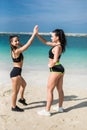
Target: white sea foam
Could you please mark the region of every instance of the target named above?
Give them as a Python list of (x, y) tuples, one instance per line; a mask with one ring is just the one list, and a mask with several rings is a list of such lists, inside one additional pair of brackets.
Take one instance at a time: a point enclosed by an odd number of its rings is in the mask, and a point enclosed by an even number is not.
[[(27, 35), (31, 35), (33, 33), (31, 32), (0, 32), (0, 35), (12, 35), (13, 33), (13, 35), (17, 34), (18, 35), (22, 34)], [(66, 36), (70, 36), (83, 37), (87, 37), (87, 33), (65, 33)], [(47, 36), (51, 35), (51, 32), (46, 33), (48, 32), (41, 32), (38, 34)]]

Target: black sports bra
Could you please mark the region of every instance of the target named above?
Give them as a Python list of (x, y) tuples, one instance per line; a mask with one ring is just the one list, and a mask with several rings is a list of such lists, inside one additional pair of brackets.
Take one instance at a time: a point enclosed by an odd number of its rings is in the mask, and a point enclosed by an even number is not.
[(13, 62), (21, 62), (23, 59), (24, 58), (22, 53), (20, 53), (19, 57), (15, 58), (12, 57)]
[[(49, 51), (49, 58), (54, 59), (54, 55), (52, 51), (52, 49), (56, 46), (52, 47)], [(61, 55), (59, 55), (58, 59), (60, 59)]]

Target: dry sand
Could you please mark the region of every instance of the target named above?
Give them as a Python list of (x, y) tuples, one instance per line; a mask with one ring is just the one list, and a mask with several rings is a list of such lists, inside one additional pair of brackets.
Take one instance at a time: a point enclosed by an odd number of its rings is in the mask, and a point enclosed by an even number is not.
[[(58, 113), (51, 110), (52, 114), (50, 117), (40, 116), (36, 112), (44, 108), (46, 103), (46, 80), (40, 81), (40, 84), (38, 84), (39, 80), (33, 82), (33, 80), (32, 79), (28, 79), (32, 82), (27, 83), (27, 85), (25, 93), (25, 97), (27, 101), (28, 105), (26, 106), (20, 105), (22, 104), (16, 103), (21, 107), (25, 109), (26, 110), (22, 113), (18, 112), (12, 112), (11, 109), (11, 84), (10, 82), (7, 86), (0, 84), (0, 130), (87, 130), (87, 77), (84, 75), (65, 75), (64, 82), (64, 92), (65, 94), (63, 108), (64, 106), (64, 113)], [(52, 105), (56, 105), (57, 101), (57, 93), (55, 88), (54, 93), (54, 100)], [(46, 77), (47, 79), (47, 75), (43, 77), (45, 78)], [(42, 85), (41, 83), (42, 81)]]

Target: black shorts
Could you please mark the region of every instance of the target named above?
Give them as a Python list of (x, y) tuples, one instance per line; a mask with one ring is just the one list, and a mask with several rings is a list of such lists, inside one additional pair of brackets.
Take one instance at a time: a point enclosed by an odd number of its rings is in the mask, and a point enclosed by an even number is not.
[(57, 72), (64, 73), (64, 67), (58, 62), (54, 65), (56, 66), (53, 66), (51, 69), (50, 67), (50, 72)]
[(15, 77), (19, 75), (21, 75), (21, 73), (22, 69), (17, 67), (14, 67), (10, 73), (10, 78)]

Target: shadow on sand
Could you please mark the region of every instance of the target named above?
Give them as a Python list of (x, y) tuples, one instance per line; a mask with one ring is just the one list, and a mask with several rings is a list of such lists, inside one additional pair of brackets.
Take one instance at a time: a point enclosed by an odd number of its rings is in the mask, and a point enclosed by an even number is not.
[[(65, 109), (64, 108), (64, 112), (68, 112), (74, 109), (83, 108), (83, 107), (87, 107), (87, 101), (83, 101), (87, 99), (87, 98), (77, 98), (79, 97), (75, 95), (71, 95), (69, 96), (65, 96), (64, 98), (64, 102), (67, 101), (75, 101), (79, 100), (82, 101), (82, 102), (75, 105), (69, 107)], [(28, 107), (24, 108), (25, 110), (37, 108), (41, 107), (45, 107), (46, 105), (46, 101), (37, 101), (35, 102), (30, 103), (29, 102)], [(58, 100), (57, 99), (53, 100), (52, 106), (53, 105), (54, 105), (58, 103)], [(55, 112), (55, 114), (56, 114), (56, 113)]]

